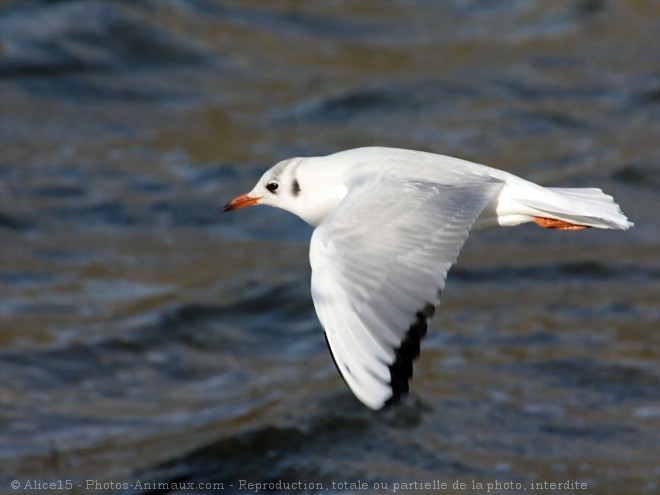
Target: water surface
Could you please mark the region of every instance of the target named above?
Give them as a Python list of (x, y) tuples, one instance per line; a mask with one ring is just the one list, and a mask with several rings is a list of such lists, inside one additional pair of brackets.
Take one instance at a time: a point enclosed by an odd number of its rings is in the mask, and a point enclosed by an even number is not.
[[(658, 485), (657, 446), (660, 442), (659, 297), (660, 81), (659, 58), (660, 4), (648, 1), (240, 2), (189, 0), (129, 1), (5, 1), (0, 8), (0, 333), (1, 419), (0, 484), (9, 492), (11, 480), (72, 480), (76, 492), (85, 491), (87, 480), (221, 483), (227, 493), (240, 492), (239, 481), (337, 483), (412, 483), (416, 481), (514, 483), (577, 481), (587, 484), (589, 495), (657, 493)], [(286, 213), (262, 207), (220, 216), (218, 206), (249, 189), (267, 167), (289, 156), (321, 154), (366, 145), (400, 146), (448, 154), (499, 167), (550, 186), (599, 186), (614, 196), (637, 226), (628, 232), (549, 232), (530, 226), (472, 235), (450, 276), (443, 301), (417, 361), (411, 396), (396, 408), (372, 413), (355, 399), (335, 371), (310, 300), (307, 255), (310, 228)]]

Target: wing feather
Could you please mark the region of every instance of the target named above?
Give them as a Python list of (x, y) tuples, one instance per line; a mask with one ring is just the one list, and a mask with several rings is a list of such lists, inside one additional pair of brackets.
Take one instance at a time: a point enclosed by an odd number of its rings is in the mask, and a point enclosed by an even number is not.
[(438, 303), (447, 272), (456, 259), (473, 223), (487, 204), (501, 189), (502, 181), (486, 176), (463, 177), (460, 184), (448, 184), (419, 180), (405, 182), (399, 177), (384, 177), (374, 180), (356, 180), (342, 202), (317, 228), (312, 237), (310, 252), (312, 271), (312, 294), (316, 310), (325, 332), (328, 345), (339, 371), (355, 395), (370, 408), (377, 409), (408, 392), (408, 382), (412, 374), (412, 361), (419, 355), (421, 338), (426, 334), (428, 322)]

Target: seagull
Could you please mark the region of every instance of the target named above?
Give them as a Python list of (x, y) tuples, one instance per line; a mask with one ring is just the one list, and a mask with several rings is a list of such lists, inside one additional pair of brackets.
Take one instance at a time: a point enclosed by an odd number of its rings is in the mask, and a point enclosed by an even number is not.
[(530, 222), (544, 228), (573, 231), (594, 228), (626, 230), (633, 226), (612, 198), (596, 188), (565, 188), (543, 187), (505, 171), (456, 158), (426, 152), (384, 147), (363, 147), (324, 156), (291, 158), (278, 163), (266, 172), (251, 191), (228, 202), (223, 211), (230, 211), (253, 205), (269, 205), (293, 213), (314, 227), (310, 243), (311, 295), (335, 365), (354, 395), (369, 408), (376, 410), (400, 400), (408, 391), (413, 372), (413, 361), (420, 355), (420, 343), (439, 303), (446, 277), (470, 231), (497, 226), (508, 227)]

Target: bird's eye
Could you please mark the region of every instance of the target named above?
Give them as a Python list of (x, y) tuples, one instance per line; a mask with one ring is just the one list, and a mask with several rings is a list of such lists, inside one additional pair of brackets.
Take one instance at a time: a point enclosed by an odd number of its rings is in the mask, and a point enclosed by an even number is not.
[(275, 193), (276, 192), (279, 186), (278, 182), (274, 181), (271, 181), (267, 183), (266, 187), (271, 193)]

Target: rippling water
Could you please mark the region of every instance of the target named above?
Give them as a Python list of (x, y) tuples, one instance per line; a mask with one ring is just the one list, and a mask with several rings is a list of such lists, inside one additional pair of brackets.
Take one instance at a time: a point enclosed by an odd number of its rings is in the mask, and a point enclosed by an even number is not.
[[(658, 493), (660, 439), (659, 297), (660, 79), (660, 3), (649, 1), (541, 1), (347, 2), (161, 0), (157, 1), (11, 1), (0, 4), (0, 310), (1, 490), (11, 491), (11, 482), (71, 480), (76, 493), (89, 487), (115, 491), (110, 482), (216, 483), (228, 492), (245, 492), (239, 483), (306, 482), (297, 493), (316, 492), (314, 483), (346, 493), (358, 493), (356, 482), (420, 489), (413, 482), (511, 483), (498, 493), (522, 493), (532, 482), (585, 482), (589, 495)], [(288, 214), (263, 207), (220, 216), (218, 206), (251, 186), (266, 168), (281, 159), (375, 144), (429, 150), (496, 166), (548, 185), (598, 186), (613, 194), (637, 226), (628, 232), (550, 232), (532, 227), (477, 233), (468, 241), (416, 364), (412, 395), (396, 408), (374, 413), (357, 402), (336, 373), (310, 301), (307, 250), (310, 228)]]

